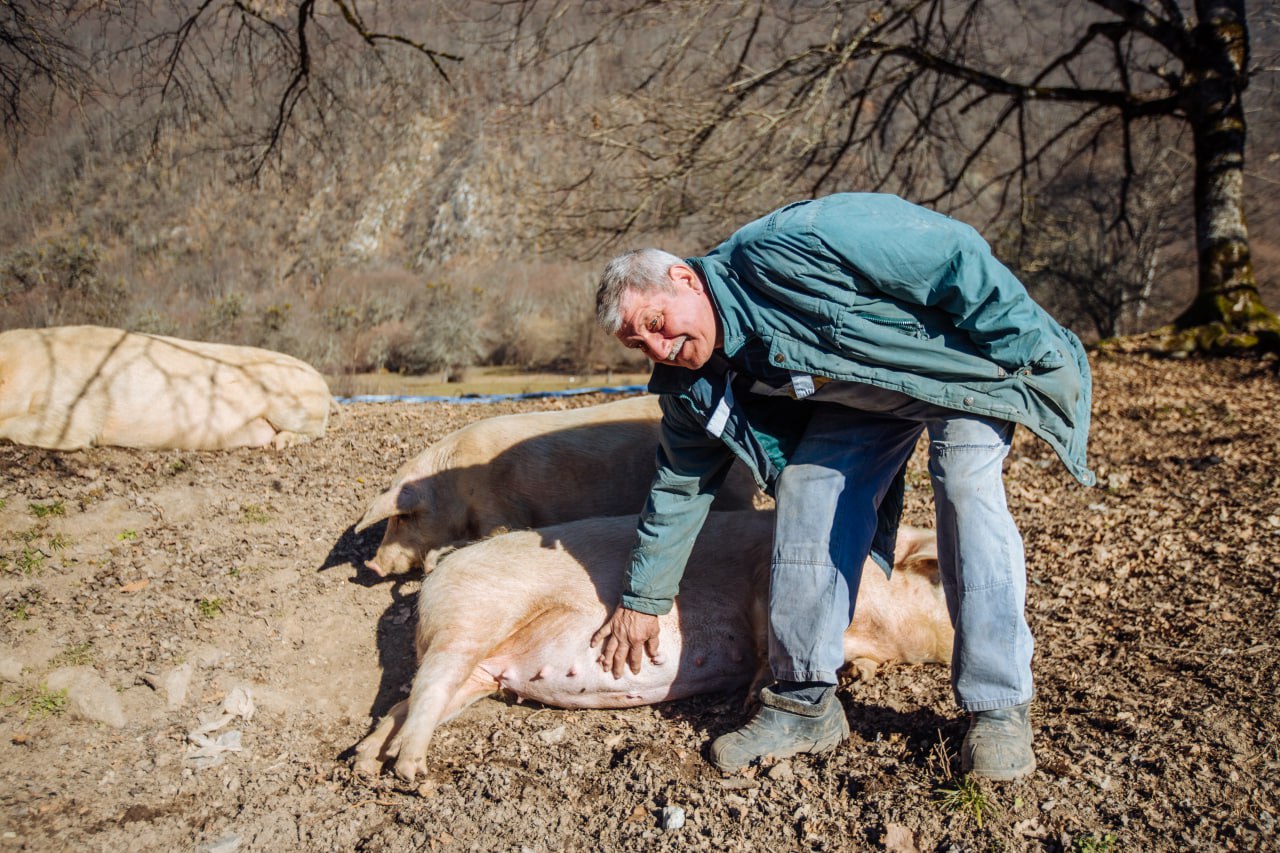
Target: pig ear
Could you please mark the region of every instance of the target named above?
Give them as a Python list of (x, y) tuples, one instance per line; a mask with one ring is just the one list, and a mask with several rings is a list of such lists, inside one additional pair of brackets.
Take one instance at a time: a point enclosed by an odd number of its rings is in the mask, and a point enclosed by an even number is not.
[(937, 547), (936, 534), (932, 531), (903, 525), (899, 527), (895, 551), (895, 562), (904, 563), (914, 558), (919, 559), (937, 559)]
[(398, 501), (400, 489), (394, 488), (382, 493), (371, 502), (363, 517), (355, 527), (355, 532), (360, 532), (378, 522), (396, 515), (402, 514), (398, 506)]
[(936, 534), (932, 531), (904, 526), (899, 528), (899, 536), (895, 552), (895, 569), (914, 572), (929, 578), (936, 578), (939, 573)]
[(439, 560), (445, 556), (459, 549), (453, 545), (446, 545), (429, 551), (424, 558), (424, 574), (428, 574), (434, 571)]
[(431, 506), (431, 496), (433, 492), (428, 481), (409, 480), (396, 483), (373, 500), (366, 511), (365, 515), (357, 525), (354, 531), (359, 532), (379, 521), (401, 515), (405, 515), (429, 510)]

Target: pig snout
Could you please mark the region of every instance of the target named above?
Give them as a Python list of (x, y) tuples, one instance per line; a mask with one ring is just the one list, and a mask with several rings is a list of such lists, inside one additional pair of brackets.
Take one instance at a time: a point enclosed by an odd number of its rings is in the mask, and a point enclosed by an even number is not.
[(394, 544), (381, 546), (372, 559), (366, 561), (365, 565), (377, 574), (384, 577), (391, 575), (408, 573), (415, 565), (421, 565), (422, 561), (413, 550)]
[(387, 520), (387, 526), (382, 540), (373, 558), (365, 562), (365, 566), (381, 577), (407, 573), (416, 567), (424, 564), (424, 550), (412, 535), (415, 527), (400, 516), (393, 516)]

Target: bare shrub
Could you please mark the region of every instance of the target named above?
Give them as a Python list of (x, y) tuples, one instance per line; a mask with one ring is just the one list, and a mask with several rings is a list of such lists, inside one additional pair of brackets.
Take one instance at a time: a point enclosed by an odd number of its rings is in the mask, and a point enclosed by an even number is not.
[[(1172, 311), (1177, 304), (1169, 299), (1171, 279), (1180, 274), (1169, 261), (1179, 239), (1185, 240), (1187, 214), (1178, 203), (1189, 180), (1182, 162), (1166, 158), (1147, 163), (1123, 209), (1111, 189), (1120, 183), (1122, 175), (1105, 164), (1095, 163), (1069, 170), (1023, 212), (1015, 241), (1005, 247), (1031, 292), (1058, 320), (1088, 339), (1105, 339), (1143, 330), (1148, 324), (1148, 314)], [(1184, 267), (1181, 276), (1189, 286), (1190, 277)]]
[(6, 328), (87, 323), (111, 326), (119, 323), (127, 313), (128, 292), (119, 280), (99, 273), (102, 245), (84, 236), (50, 241), (34, 248), (22, 247), (10, 253), (0, 261), (0, 303), (6, 304)]

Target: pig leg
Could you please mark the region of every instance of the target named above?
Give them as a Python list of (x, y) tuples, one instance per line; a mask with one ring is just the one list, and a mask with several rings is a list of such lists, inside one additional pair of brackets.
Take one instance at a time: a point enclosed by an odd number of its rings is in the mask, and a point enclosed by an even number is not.
[(392, 707), (388, 713), (379, 723), (377, 727), (356, 746), (356, 757), (354, 766), (357, 772), (368, 775), (375, 776), (379, 774), (383, 765), (392, 757), (387, 751), (388, 743), (401, 728), (408, 713), (408, 700), (402, 700)]
[[(399, 755), (403, 759), (405, 755), (402, 734), (405, 724), (411, 713), (412, 698), (398, 703), (390, 709), (374, 730), (357, 744), (354, 767), (358, 773), (374, 776), (378, 775), (385, 764)], [(498, 689), (498, 683), (486, 673), (477, 670), (453, 696), (440, 717), (427, 733), (421, 753), (414, 762), (405, 761), (404, 772), (400, 771), (400, 762), (397, 762), (397, 773), (409, 780), (410, 763), (414, 763), (412, 773), (425, 772), (425, 749), (436, 726), (450, 719), (467, 706)], [(424, 717), (432, 712), (428, 706), (420, 712)]]
[(297, 432), (286, 430), (281, 430), (275, 434), (272, 444), (276, 450), (281, 450), (301, 444), (309, 441), (310, 437)]
[[(218, 447), (266, 447), (274, 444), (278, 436), (276, 429), (265, 418), (259, 417), (251, 420), (224, 436), (218, 438)], [(282, 445), (276, 444), (277, 449), (281, 449)]]
[(395, 773), (411, 783), (419, 773), (425, 773), (425, 752), (436, 727), (476, 700), (499, 689), (498, 681), (477, 666), (483, 655), (435, 654), (428, 653), (422, 660), (412, 686), (406, 716), (386, 747), (386, 756), (396, 756)]

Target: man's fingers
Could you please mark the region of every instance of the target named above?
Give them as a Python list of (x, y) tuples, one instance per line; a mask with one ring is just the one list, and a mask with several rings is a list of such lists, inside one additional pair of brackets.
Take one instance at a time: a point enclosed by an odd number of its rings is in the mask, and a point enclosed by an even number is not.
[(615, 679), (621, 679), (628, 668), (635, 674), (640, 674), (646, 654), (657, 664), (661, 662), (659, 650), (657, 618), (651, 615), (633, 612), (624, 608), (618, 608), (607, 622), (595, 631), (591, 637), (590, 646), (601, 650), (596, 660), (604, 672), (611, 672)]
[(602, 670), (607, 671), (611, 670), (613, 666), (612, 662), (618, 645), (618, 640), (616, 636), (610, 635), (605, 642), (599, 658)]
[(639, 674), (642, 665), (644, 652), (647, 642), (645, 646), (635, 645), (631, 645), (628, 650), (627, 657), (627, 663), (630, 669), (633, 674)]
[(616, 643), (609, 656), (609, 669), (615, 679), (621, 678), (624, 673), (631, 647), (626, 642), (619, 640), (615, 637)]

